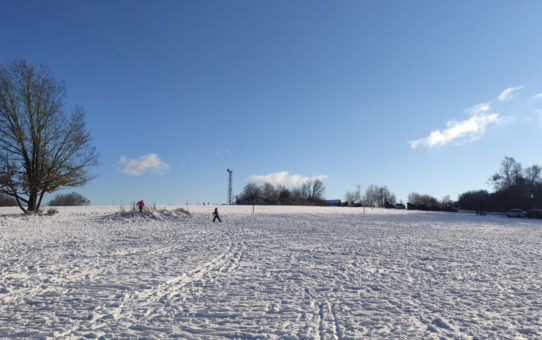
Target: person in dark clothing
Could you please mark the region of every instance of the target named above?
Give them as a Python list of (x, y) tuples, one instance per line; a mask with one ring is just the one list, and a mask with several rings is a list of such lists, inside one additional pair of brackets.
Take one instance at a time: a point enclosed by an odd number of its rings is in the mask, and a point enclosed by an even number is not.
[(216, 222), (217, 218), (219, 222), (222, 222), (220, 218), (218, 213), (218, 209), (216, 207), (213, 213), (214, 218), (213, 219), (213, 223)]

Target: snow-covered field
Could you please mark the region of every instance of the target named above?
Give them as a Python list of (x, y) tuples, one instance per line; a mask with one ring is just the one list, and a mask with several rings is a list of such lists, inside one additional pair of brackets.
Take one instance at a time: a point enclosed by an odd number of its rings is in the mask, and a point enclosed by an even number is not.
[(214, 207), (189, 206), (192, 217), (176, 211), (174, 207), (162, 207), (153, 215), (121, 213), (119, 207), (59, 207), (56, 216), (26, 217), (18, 215), (17, 209), (0, 208), (0, 338), (224, 338), (257, 339), (464, 338), (542, 338), (542, 220), (510, 219), (498, 216), (478, 216), (471, 214), (435, 213), (372, 209), (352, 208), (256, 207), (254, 216), (251, 207), (219, 206), (223, 223), (212, 224), (210, 213)]

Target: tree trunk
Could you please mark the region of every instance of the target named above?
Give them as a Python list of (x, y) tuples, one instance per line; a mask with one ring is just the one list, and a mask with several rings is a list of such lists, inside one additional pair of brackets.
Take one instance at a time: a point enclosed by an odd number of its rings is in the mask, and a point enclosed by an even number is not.
[(36, 207), (36, 211), (39, 211), (39, 209), (41, 205), (43, 197), (44, 197), (45, 191), (42, 191), (39, 195), (39, 199)]
[(30, 213), (37, 213), (37, 200), (38, 192), (33, 190), (29, 194), (27, 211)]
[(21, 201), (19, 197), (20, 196), (15, 196), (15, 198), (16, 202), (19, 207), (23, 212), (25, 214), (27, 213), (27, 209), (26, 211), (21, 203)]

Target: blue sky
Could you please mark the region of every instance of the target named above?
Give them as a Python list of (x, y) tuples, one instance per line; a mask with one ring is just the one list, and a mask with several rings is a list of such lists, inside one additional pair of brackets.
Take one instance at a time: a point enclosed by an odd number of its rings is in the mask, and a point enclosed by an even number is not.
[(83, 106), (94, 143), (100, 154), (100, 164), (94, 170), (98, 177), (84, 187), (75, 189), (96, 204), (126, 204), (142, 199), (155, 204), (224, 203), (227, 198), (227, 168), (234, 169), (234, 195), (251, 181), (266, 179), (294, 186), (308, 178), (323, 178), (328, 199), (342, 198), (359, 183), (364, 191), (370, 184), (385, 185), (405, 202), (409, 192), (456, 198), (459, 193), (474, 189), (491, 189), (487, 181), (507, 155), (527, 166), (541, 164), (542, 102), (542, 27), (540, 23), (541, 1), (127, 1), (4, 1), (0, 13), (0, 63), (21, 56), (33, 63), (49, 65), (57, 78), (66, 80), (68, 109), (77, 104)]

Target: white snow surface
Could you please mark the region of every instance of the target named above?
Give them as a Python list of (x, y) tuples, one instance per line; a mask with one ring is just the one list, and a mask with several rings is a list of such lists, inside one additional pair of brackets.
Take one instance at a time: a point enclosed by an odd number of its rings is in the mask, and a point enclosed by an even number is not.
[(362, 338), (427, 339), (453, 338), (464, 339), (498, 338), (503, 339), (542, 338), (542, 221), (458, 213), (436, 213), (373, 209), (331, 207), (255, 207), (255, 215), (250, 206), (218, 206), (223, 223), (212, 223), (212, 206), (187, 206), (192, 216), (187, 216), (171, 207), (160, 207), (153, 214), (121, 213), (119, 207), (58, 207), (56, 216), (22, 216), (16, 208), (0, 208), (0, 338), (77, 338), (288, 339), (358, 339)]

